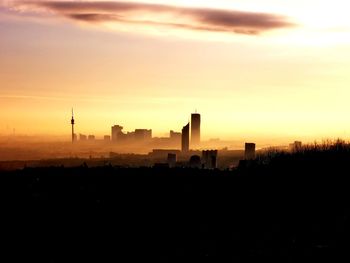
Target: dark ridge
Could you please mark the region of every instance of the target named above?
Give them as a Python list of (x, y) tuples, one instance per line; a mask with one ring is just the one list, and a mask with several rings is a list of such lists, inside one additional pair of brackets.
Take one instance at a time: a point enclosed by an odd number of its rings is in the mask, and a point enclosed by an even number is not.
[(350, 245), (349, 167), (350, 153), (347, 146), (335, 145), (325, 149), (306, 149), (290, 154), (278, 152), (259, 157), (254, 161), (242, 163), (237, 170), (229, 171), (193, 169), (139, 168), (130, 169), (107, 166), (92, 168), (85, 166), (70, 168), (57, 167), (31, 168), (0, 174), (0, 187), (3, 224), (1, 237), (5, 241), (3, 247), (23, 252), (11, 255), (13, 259), (24, 258), (28, 261), (44, 262), (91, 261), (97, 262), (136, 261), (169, 262), (242, 262), (267, 260), (271, 262), (299, 262), (305, 259), (312, 262), (344, 262), (349, 260), (348, 250)]

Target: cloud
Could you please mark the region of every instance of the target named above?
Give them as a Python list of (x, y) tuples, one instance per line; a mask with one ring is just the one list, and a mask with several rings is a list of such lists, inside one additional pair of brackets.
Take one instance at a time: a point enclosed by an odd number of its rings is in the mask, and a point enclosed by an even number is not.
[(30, 2), (17, 2), (17, 6), (22, 8), (27, 7), (33, 9), (43, 10), (77, 21), (96, 24), (106, 22), (120, 24), (130, 24), (157, 27), (179, 28), (179, 29), (221, 32), (227, 32), (245, 34), (258, 34), (266, 31), (294, 26), (285, 17), (274, 14), (229, 10), (206, 8), (194, 8), (155, 4), (131, 2), (93, 1), (32, 1)]

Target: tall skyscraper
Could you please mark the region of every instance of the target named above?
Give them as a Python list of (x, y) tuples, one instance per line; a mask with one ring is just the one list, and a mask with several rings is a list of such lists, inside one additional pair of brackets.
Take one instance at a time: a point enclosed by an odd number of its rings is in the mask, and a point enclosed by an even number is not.
[(72, 109), (72, 116), (71, 120), (72, 130), (72, 143), (74, 143), (75, 138), (74, 129), (75, 119), (74, 121), (74, 116), (73, 107)]
[(200, 144), (200, 130), (201, 118), (200, 114), (196, 113), (192, 113), (194, 114), (191, 114), (191, 145), (195, 147), (198, 147)]
[(182, 128), (182, 152), (188, 152), (189, 150), (189, 128), (190, 124), (188, 123), (187, 125)]

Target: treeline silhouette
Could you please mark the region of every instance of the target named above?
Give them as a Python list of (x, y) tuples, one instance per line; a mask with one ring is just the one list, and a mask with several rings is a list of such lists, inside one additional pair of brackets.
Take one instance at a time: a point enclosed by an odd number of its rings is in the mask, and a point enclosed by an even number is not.
[(244, 162), (234, 171), (191, 169), (121, 168), (110, 166), (90, 168), (85, 165), (73, 168), (56, 167), (42, 168), (30, 168), (1, 174), (0, 188), (3, 214), (2, 235), (7, 248), (18, 252), (11, 255), (14, 262), (20, 257), (41, 262), (93, 261), (98, 262), (138, 262), (142, 261), (161, 262), (242, 262), (268, 260), (274, 262), (299, 262), (304, 259), (313, 262), (349, 262), (350, 234), (349, 177), (350, 145), (341, 141), (329, 144), (306, 146), (291, 153), (279, 151), (270, 151), (253, 161)]

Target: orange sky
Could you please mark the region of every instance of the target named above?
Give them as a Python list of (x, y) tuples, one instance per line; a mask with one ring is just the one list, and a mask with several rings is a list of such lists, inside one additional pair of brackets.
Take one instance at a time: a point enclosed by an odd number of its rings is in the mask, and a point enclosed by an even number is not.
[(326, 1), (275, 0), (223, 1), (129, 1), (107, 8), (98, 1), (80, 1), (81, 5), (57, 5), (58, 1), (38, 1), (30, 5), (20, 1), (0, 1), (0, 134), (10, 134), (14, 127), (19, 134), (69, 134), (70, 108), (74, 106), (76, 114), (76, 132), (101, 135), (110, 133), (110, 125), (121, 124), (128, 130), (139, 128), (153, 128), (155, 135), (163, 135), (171, 129), (178, 130), (188, 121), (189, 114), (196, 109), (202, 114), (204, 138), (246, 139), (253, 140), (264, 137), (267, 142), (277, 136), (303, 140), (342, 137), (350, 140), (350, 109), (348, 102), (350, 95), (350, 19), (347, 14), (347, 2), (342, 0)]

